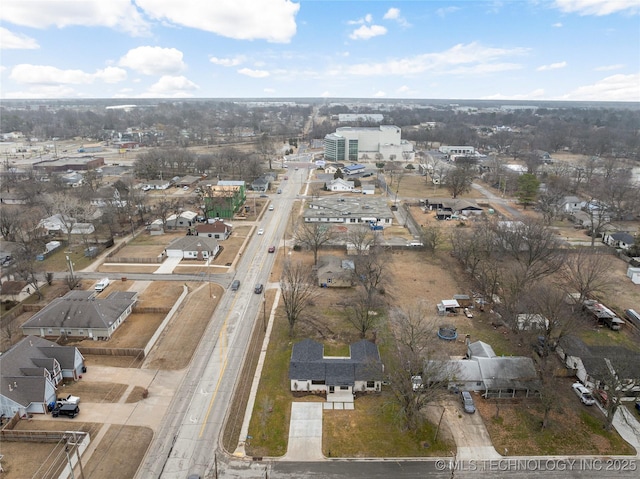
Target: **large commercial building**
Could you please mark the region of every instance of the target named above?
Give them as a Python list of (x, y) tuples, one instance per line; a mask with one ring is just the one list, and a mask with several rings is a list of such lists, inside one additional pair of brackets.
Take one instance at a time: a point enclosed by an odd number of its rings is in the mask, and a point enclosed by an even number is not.
[(342, 127), (337, 129), (335, 133), (331, 133), (324, 138), (324, 152), (325, 160), (334, 161), (357, 161), (382, 159), (387, 160), (412, 161), (414, 157), (413, 145), (409, 142), (401, 139), (401, 129), (393, 125), (383, 125), (378, 127)]

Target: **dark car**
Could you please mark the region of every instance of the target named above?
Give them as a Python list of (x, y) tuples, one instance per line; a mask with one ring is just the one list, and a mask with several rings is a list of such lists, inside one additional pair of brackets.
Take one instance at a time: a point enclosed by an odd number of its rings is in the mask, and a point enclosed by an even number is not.
[(254, 293), (256, 294), (260, 294), (262, 293), (264, 288), (263, 285), (264, 284), (257, 284), (254, 289)]
[(234, 280), (231, 285), (231, 289), (232, 291), (236, 291), (238, 290), (240, 285), (240, 281), (238, 280)]
[(269, 196), (266, 194), (260, 194), (260, 198), (266, 198)]
[(78, 404), (61, 404), (56, 406), (52, 411), (52, 417), (66, 416), (72, 418), (74, 418), (80, 411)]
[(367, 173), (361, 176), (364, 178), (365, 177), (369, 177), (373, 175), (372, 173)]
[(274, 253), (275, 251), (275, 246), (271, 246), (268, 248), (268, 252), (270, 253)]

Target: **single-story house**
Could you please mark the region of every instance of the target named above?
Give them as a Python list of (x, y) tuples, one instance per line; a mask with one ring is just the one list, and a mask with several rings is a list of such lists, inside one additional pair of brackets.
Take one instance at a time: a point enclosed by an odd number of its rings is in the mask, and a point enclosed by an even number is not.
[(353, 287), (355, 279), (355, 266), (353, 260), (345, 259), (330, 255), (325, 255), (318, 258), (317, 272), (318, 284), (322, 287)]
[(0, 356), (0, 415), (7, 417), (11, 417), (15, 414), (23, 415), (37, 413), (46, 413), (48, 404), (56, 399), (57, 385), (65, 378), (78, 379), (86, 369), (84, 365), (84, 358), (76, 347), (58, 345), (45, 339), (33, 336), (27, 336)]
[(63, 184), (68, 187), (72, 187), (76, 188), (82, 186), (84, 179), (83, 175), (77, 172), (72, 172), (66, 174), (60, 175), (60, 179)]
[(607, 377), (614, 375), (620, 378), (619, 382), (627, 384), (625, 394), (636, 397), (640, 392), (640, 353), (618, 346), (587, 346), (578, 336), (569, 335), (560, 339), (556, 351), (567, 368), (573, 370), (577, 378), (586, 386), (593, 389), (602, 387)]
[(331, 191), (346, 192), (352, 191), (354, 188), (354, 181), (346, 181), (341, 178), (336, 178), (327, 183), (327, 190)]
[(310, 339), (305, 339), (293, 345), (289, 369), (290, 390), (294, 392), (303, 391), (322, 393), (326, 393), (327, 400), (331, 400), (331, 396), (336, 393), (377, 392), (381, 390), (383, 375), (383, 367), (377, 345), (367, 340), (362, 340), (350, 345), (350, 356), (344, 357), (324, 356), (324, 345)]
[(74, 290), (60, 298), (56, 298), (24, 323), (21, 328), (24, 335), (31, 335), (45, 337), (56, 337), (89, 338), (95, 340), (108, 340), (131, 313), (137, 299), (137, 292), (112, 292), (107, 298), (96, 298), (96, 291), (84, 291)]
[(303, 212), (304, 222), (336, 223), (351, 224), (363, 224), (368, 225), (372, 222), (378, 225), (385, 226), (389, 226), (393, 224), (394, 217), (389, 207), (385, 198), (379, 197), (370, 197), (365, 199), (360, 196), (352, 197), (328, 196), (315, 198)]
[(521, 397), (535, 397), (539, 395), (540, 383), (533, 361), (530, 357), (506, 356), (497, 356), (490, 345), (481, 341), (471, 343), (467, 338), (467, 350), (466, 359), (458, 360), (452, 360), (454, 374), (447, 385), (451, 389), (463, 389), (475, 391), (481, 391), (485, 398), (511, 399)]
[(251, 189), (255, 191), (259, 191), (264, 192), (268, 191), (270, 186), (270, 180), (265, 176), (261, 176), (257, 178), (251, 183)]
[(196, 223), (197, 213), (192, 211), (182, 211), (179, 215), (173, 214), (167, 217), (165, 225), (169, 229), (187, 228), (192, 226)]
[(221, 220), (214, 220), (216, 221), (199, 224), (195, 225), (195, 236), (203, 236), (217, 239), (218, 240), (224, 240), (228, 239), (232, 232), (232, 225)]
[(180, 187), (186, 187), (184, 186), (190, 187), (198, 183), (201, 179), (202, 178), (198, 176), (188, 175), (181, 178), (175, 182), (175, 186)]
[(516, 326), (517, 330), (521, 331), (540, 330), (547, 330), (549, 326), (549, 321), (543, 315), (537, 314), (526, 313), (524, 314), (518, 314), (516, 318)]
[(635, 240), (634, 236), (627, 232), (617, 232), (613, 233), (606, 233), (603, 238), (603, 242), (612, 247), (621, 249), (626, 250), (630, 248), (635, 244)]
[(358, 174), (360, 173), (364, 173), (366, 168), (364, 165), (360, 164), (353, 164), (349, 165), (346, 165), (343, 169), (344, 173), (349, 176), (350, 175)]
[(209, 258), (214, 259), (220, 250), (220, 245), (216, 239), (203, 236), (184, 236), (172, 242), (165, 250), (167, 257), (177, 257), (185, 259), (203, 260)]
[(54, 233), (68, 234), (68, 226), (71, 225), (71, 235), (85, 235), (92, 234), (95, 230), (93, 223), (85, 223), (75, 222), (74, 218), (64, 216), (60, 214), (55, 214), (47, 218), (43, 219), (39, 222), (39, 227), (45, 229), (49, 234)]

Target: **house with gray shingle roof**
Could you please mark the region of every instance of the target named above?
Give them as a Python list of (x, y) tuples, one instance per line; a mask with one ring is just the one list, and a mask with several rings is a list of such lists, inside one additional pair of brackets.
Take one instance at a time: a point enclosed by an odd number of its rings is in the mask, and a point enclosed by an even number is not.
[(293, 345), (289, 371), (290, 387), (292, 392), (303, 391), (327, 394), (327, 400), (331, 400), (331, 395), (336, 393), (377, 392), (381, 390), (383, 368), (377, 346), (370, 341), (362, 340), (350, 345), (350, 355), (346, 357), (324, 356), (324, 345), (310, 339), (305, 339)]
[(185, 259), (190, 259), (201, 260), (209, 258), (214, 258), (220, 250), (220, 245), (216, 239), (205, 236), (195, 236), (191, 235), (182, 237), (172, 242), (165, 250), (168, 257), (177, 257)]
[(137, 292), (113, 292), (105, 298), (96, 298), (96, 291), (71, 291), (61, 298), (55, 299), (23, 324), (21, 328), (24, 335), (31, 335), (45, 337), (59, 337), (88, 338), (96, 340), (108, 340), (116, 330), (126, 319), (131, 313), (137, 299)]
[(612, 233), (606, 233), (603, 238), (603, 242), (612, 247), (621, 249), (626, 250), (630, 248), (635, 244), (635, 237), (631, 234), (627, 232), (616, 232)]
[(21, 415), (36, 413), (45, 413), (47, 404), (56, 400), (57, 385), (65, 378), (78, 379), (84, 370), (84, 358), (77, 348), (69, 346), (61, 346), (45, 339), (33, 336), (28, 336), (0, 356), (0, 414), (10, 417), (17, 413)]

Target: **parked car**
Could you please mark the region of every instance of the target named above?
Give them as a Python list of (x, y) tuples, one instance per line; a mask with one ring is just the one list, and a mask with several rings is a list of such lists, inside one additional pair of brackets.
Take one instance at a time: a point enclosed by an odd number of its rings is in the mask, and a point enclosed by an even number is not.
[(288, 180), (288, 176), (286, 176), (285, 175), (284, 180)]
[(277, 191), (277, 194), (281, 194), (282, 192), (283, 191), (279, 188)]
[(580, 399), (583, 404), (590, 406), (595, 404), (595, 400), (593, 396), (589, 390), (585, 386), (578, 382), (577, 382), (572, 385), (572, 388), (575, 393)]
[(79, 414), (80, 410), (77, 404), (62, 404), (57, 406), (53, 409), (52, 414), (53, 417), (66, 416), (72, 418)]
[(232, 291), (236, 291), (238, 290), (240, 285), (240, 281), (236, 279), (236, 280), (233, 281), (230, 288)]
[(57, 397), (57, 401), (58, 403), (69, 404), (78, 404), (80, 401), (80, 397), (74, 396), (70, 394), (66, 396)]
[(268, 195), (266, 194), (262, 194), (261, 193), (260, 198), (268, 198)]
[(423, 385), (422, 377), (418, 375), (419, 376), (413, 376), (411, 377), (412, 387), (413, 391), (415, 392), (421, 389), (422, 389)]
[(638, 412), (639, 414), (640, 412), (640, 401), (639, 401), (635, 403), (635, 408)]
[(471, 414), (475, 413), (476, 410), (474, 402), (470, 392), (466, 391), (462, 391), (461, 394), (461, 399), (463, 407), (465, 412)]
[(259, 283), (255, 286), (254, 291), (255, 294), (260, 294), (262, 293), (264, 288), (263, 286), (264, 285)]
[(268, 252), (270, 253), (274, 253), (275, 251), (275, 246), (271, 246), (268, 248)]

